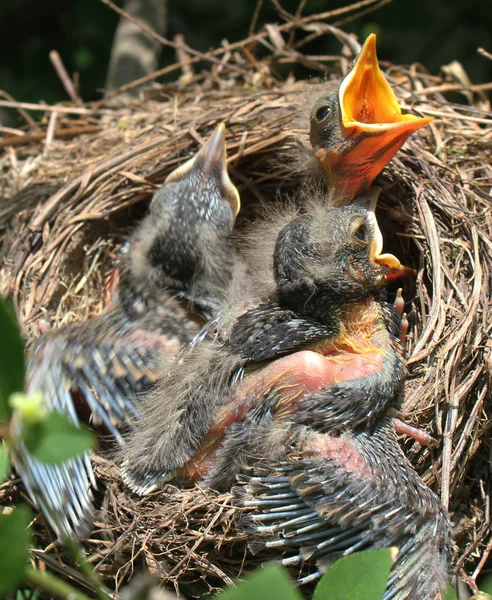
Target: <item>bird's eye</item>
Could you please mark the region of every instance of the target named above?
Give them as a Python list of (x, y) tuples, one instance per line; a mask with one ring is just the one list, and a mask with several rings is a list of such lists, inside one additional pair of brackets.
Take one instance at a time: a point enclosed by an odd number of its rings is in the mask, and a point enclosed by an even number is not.
[(319, 122), (323, 121), (331, 112), (331, 107), (329, 106), (323, 106), (316, 110), (315, 117), (318, 122)]
[(359, 241), (363, 243), (367, 243), (368, 241), (368, 232), (366, 226), (363, 224), (356, 229), (355, 230), (353, 234), (355, 238)]

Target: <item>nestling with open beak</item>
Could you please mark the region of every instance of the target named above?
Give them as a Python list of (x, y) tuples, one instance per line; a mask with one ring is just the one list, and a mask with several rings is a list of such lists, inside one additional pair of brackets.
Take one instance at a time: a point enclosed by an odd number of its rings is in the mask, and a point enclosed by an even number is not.
[[(98, 317), (90, 321), (66, 327), (43, 336), (32, 353), (27, 380), (28, 391), (41, 390), (48, 409), (66, 413), (75, 424), (79, 423), (75, 399), (82, 397), (89, 409), (92, 419), (121, 441), (118, 424), (133, 420), (138, 414), (136, 395), (156, 380), (157, 357), (161, 354), (174, 355), (195, 336), (204, 322), (218, 312), (231, 278), (235, 260), (230, 237), (240, 205), (239, 193), (228, 177), (226, 163), (225, 127), (222, 123), (194, 157), (171, 173), (151, 201), (149, 213), (138, 226), (121, 252), (117, 286), (106, 310)], [(80, 535), (90, 518), (93, 508), (92, 487), (95, 483), (88, 455), (57, 466), (43, 464), (32, 458), (21, 445), (15, 453), (15, 465), (31, 496), (59, 536)]]
[(125, 479), (139, 493), (146, 493), (172, 478), (187, 481), (203, 481), (212, 487), (230, 486), (243, 460), (228, 453), (228, 435), (236, 436), (235, 426), (242, 428), (247, 417), (257, 410), (276, 420), (300, 424), (316, 422), (316, 429), (321, 433), (372, 426), (390, 405), (398, 403), (404, 375), (404, 367), (398, 335), (398, 318), (392, 306), (381, 300), (381, 293), (387, 281), (411, 273), (392, 255), (382, 253), (382, 239), (374, 211), (379, 189), (373, 189), (347, 207), (331, 208), (313, 201), (312, 210), (295, 218), (283, 228), (278, 237), (274, 255), (275, 289), (267, 298), (248, 301), (219, 318), (218, 337), (211, 340), (201, 338), (170, 370), (167, 365), (158, 383), (143, 400), (141, 407), (142, 417), (130, 434), (123, 450)]
[(411, 134), (431, 121), (433, 118), (419, 118), (410, 114), (403, 114), (393, 91), (379, 68), (376, 53), (376, 36), (372, 33), (367, 39), (351, 70), (340, 83), (329, 83), (325, 93), (319, 97), (312, 108), (310, 118), (310, 140), (316, 156), (327, 172), (330, 184), (337, 192), (333, 197), (341, 204), (348, 204), (359, 193), (367, 190), (377, 176)]

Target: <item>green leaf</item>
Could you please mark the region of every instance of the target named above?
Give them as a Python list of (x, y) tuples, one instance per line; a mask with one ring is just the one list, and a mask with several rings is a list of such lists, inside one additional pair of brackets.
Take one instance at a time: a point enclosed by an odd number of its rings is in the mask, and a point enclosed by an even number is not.
[(4, 299), (0, 299), (0, 413), (0, 421), (8, 421), (11, 410), (8, 404), (8, 400), (11, 394), (15, 392), (22, 391), (24, 387), (24, 344), (18, 326), (13, 308), (10, 303)]
[(324, 575), (314, 591), (313, 600), (379, 600), (383, 598), (388, 578), (396, 553), (396, 548), (385, 548), (381, 549), (358, 552), (342, 558), (333, 564)]
[(6, 449), (4, 445), (0, 443), (0, 483), (2, 483), (6, 478), (10, 470), (10, 459), (9, 454)]
[(31, 393), (16, 392), (11, 395), (9, 399), (9, 405), (17, 414), (22, 424), (39, 422), (44, 421), (48, 418), (49, 413), (44, 403), (43, 394), (39, 391), (29, 392)]
[(445, 600), (458, 600), (457, 596), (454, 590), (451, 585), (448, 584), (445, 594)]
[(282, 567), (278, 565), (272, 565), (263, 569), (259, 569), (247, 578), (236, 587), (229, 588), (220, 596), (221, 600), (253, 600), (261, 598), (265, 598), (269, 600), (301, 600), (301, 596), (291, 582), (287, 571)]
[(28, 561), (28, 548), (30, 541), (30, 533), (28, 527), (30, 520), (30, 512), (28, 508), (24, 506), (20, 506), (8, 515), (0, 515), (0, 598), (10, 590), (16, 587), (23, 579), (24, 571)]
[(40, 590), (39, 588), (31, 589), (27, 588), (25, 589), (17, 590), (16, 595), (16, 600), (38, 600), (41, 594)]
[(96, 440), (93, 434), (84, 427), (77, 427), (64, 415), (58, 412), (53, 412), (43, 421), (35, 423), (25, 423), (23, 431), (23, 440), (28, 450), (34, 457), (43, 462), (57, 464), (80, 455), (96, 445)]

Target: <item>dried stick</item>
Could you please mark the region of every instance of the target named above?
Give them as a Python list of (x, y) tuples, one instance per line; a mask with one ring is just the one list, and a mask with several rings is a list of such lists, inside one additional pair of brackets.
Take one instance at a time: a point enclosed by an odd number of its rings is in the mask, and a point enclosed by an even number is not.
[(0, 101), (0, 106), (3, 106), (7, 108), (13, 108), (17, 109), (19, 113), (32, 128), (38, 129), (40, 128), (39, 124), (34, 121), (30, 115), (24, 110), (25, 107), (20, 103), (14, 100), (12, 96), (6, 92), (0, 89), (0, 97), (6, 98), (6, 101)]
[(437, 86), (434, 86), (413, 91), (412, 94), (416, 96), (426, 96), (439, 93), (455, 92), (464, 91), (484, 91), (492, 89), (492, 82), (488, 83), (466, 86), (458, 84), (445, 84)]
[[(65, 114), (71, 114), (88, 115), (99, 114), (122, 115), (126, 114), (125, 112), (111, 109), (106, 109), (79, 107), (70, 107), (55, 105), (38, 104), (23, 102), (17, 102), (13, 100), (0, 100), (0, 107), (15, 108), (19, 110), (19, 112), (24, 109), (29, 110), (47, 112), (53, 111)], [(30, 117), (28, 117), (28, 121), (33, 123), (36, 128), (40, 126)], [(4, 92), (0, 91), (0, 95), (4, 95)]]
[(492, 53), (490, 53), (483, 48), (481, 47), (480, 46), (477, 50), (478, 53), (487, 58), (490, 60), (492, 60)]
[[(21, 135), (14, 135), (0, 139), (0, 149), (10, 146), (15, 147), (29, 145), (46, 139), (49, 133), (49, 127), (53, 122), (50, 117), (48, 128), (48, 132), (42, 132), (28, 133)], [(87, 126), (63, 128), (53, 131), (52, 139), (68, 139), (73, 138), (79, 135), (95, 133), (101, 131), (101, 125), (87, 125)], [(53, 112), (52, 115), (58, 114), (57, 112)]]
[(54, 138), (55, 134), (56, 125), (59, 113), (53, 111), (50, 115), (45, 141), (45, 146), (43, 152), (43, 156), (47, 156), (50, 147)]
[(190, 63), (190, 57), (187, 51), (187, 47), (184, 36), (181, 34), (176, 34), (174, 38), (174, 42), (176, 46), (176, 54), (179, 62), (180, 62), (183, 74), (182, 76), (185, 80), (189, 80), (193, 77), (194, 73), (193, 69)]
[(79, 106), (83, 106), (83, 102), (76, 92), (75, 87), (69, 75), (64, 66), (60, 56), (56, 50), (52, 50), (49, 54), (50, 61), (51, 61), (67, 93), (71, 99), (73, 103)]
[[(149, 36), (165, 46), (172, 47), (174, 50), (183, 49), (190, 54), (195, 56), (196, 60), (206, 60), (217, 64), (221, 64), (220, 60), (215, 58), (212, 53), (203, 53), (196, 50), (184, 43), (184, 37), (182, 43), (180, 46), (175, 42), (163, 37), (156, 32), (146, 23), (140, 19), (130, 14), (112, 2), (112, 0), (99, 0), (108, 6), (117, 13), (130, 21)], [(240, 72), (243, 70), (236, 66), (230, 65), (231, 69)], [(111, 96), (115, 93), (112, 91)]]
[[(361, 1), (350, 5), (322, 13), (307, 16), (300, 19), (296, 23), (290, 22), (278, 26), (278, 30), (284, 32), (288, 32), (294, 27), (298, 27), (310, 23), (314, 21), (326, 19), (353, 11), (363, 7), (378, 3), (381, 0), (361, 0)], [(221, 56), (227, 52), (244, 47), (269, 37), (267, 29), (251, 36), (243, 40), (231, 44), (227, 44), (206, 54), (199, 53), (188, 47), (186, 48), (190, 54), (195, 54), (194, 58), (190, 58), (190, 65), (204, 59), (213, 61), (214, 57)], [(97, 107), (101, 106), (106, 102), (119, 94), (159, 78), (182, 68), (179, 62), (140, 78), (113, 91), (95, 105)], [(124, 14), (115, 5), (111, 6), (111, 0), (100, 0), (110, 6), (120, 14)], [(163, 38), (165, 45), (170, 45), (174, 47), (173, 43)]]
[(251, 22), (248, 31), (249, 36), (253, 35), (255, 30), (261, 9), (263, 5), (263, 0), (257, 0), (257, 1)]

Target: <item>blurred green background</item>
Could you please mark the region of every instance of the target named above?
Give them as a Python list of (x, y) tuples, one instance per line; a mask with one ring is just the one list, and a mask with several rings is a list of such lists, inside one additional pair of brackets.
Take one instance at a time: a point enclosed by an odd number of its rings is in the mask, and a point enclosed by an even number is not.
[[(81, 94), (85, 101), (100, 98), (105, 79), (113, 36), (119, 17), (99, 0), (0, 0), (0, 87), (21, 101), (45, 101), (49, 103), (68, 99), (48, 58), (50, 50), (57, 49), (68, 71), (79, 73)], [(440, 66), (456, 59), (461, 61), (473, 84), (492, 80), (492, 61), (476, 53), (479, 45), (492, 52), (492, 5), (490, 0), (394, 0), (380, 9), (343, 27), (364, 37), (370, 31), (378, 32), (378, 56), (401, 65), (419, 60), (437, 75)], [(246, 37), (257, 0), (168, 0), (167, 38), (181, 32), (190, 46), (203, 51), (217, 45), (225, 38), (232, 42)], [(342, 0), (308, 0), (303, 14), (329, 10), (348, 4)], [(339, 53), (340, 45), (328, 36), (307, 49), (312, 53)], [(281, 21), (270, 1), (264, 1), (259, 22)], [(174, 51), (165, 47), (160, 64), (165, 65), (175, 61)], [(281, 0), (281, 5), (290, 12), (295, 11), (299, 0)]]

